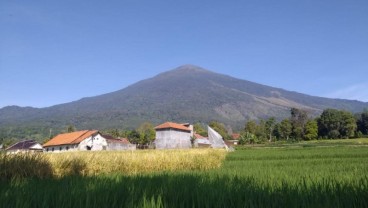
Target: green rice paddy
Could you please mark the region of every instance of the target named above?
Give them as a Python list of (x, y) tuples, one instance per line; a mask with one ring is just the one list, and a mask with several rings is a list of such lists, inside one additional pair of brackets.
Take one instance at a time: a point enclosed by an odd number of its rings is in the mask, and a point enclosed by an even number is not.
[(0, 207), (368, 207), (368, 147), (364, 145), (335, 145), (319, 147), (308, 147), (302, 145), (297, 146), (270, 148), (271, 147), (244, 148), (228, 154), (221, 167), (213, 170), (179, 171), (170, 171), (130, 175), (114, 174), (94, 176), (68, 176), (60, 178), (9, 180), (1, 180), (0, 185)]

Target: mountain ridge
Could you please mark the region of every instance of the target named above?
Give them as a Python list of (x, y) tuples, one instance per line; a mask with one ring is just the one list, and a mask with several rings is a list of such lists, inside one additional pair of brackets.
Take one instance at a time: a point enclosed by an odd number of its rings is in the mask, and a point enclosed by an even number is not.
[(368, 103), (341, 99), (332, 99), (308, 95), (273, 87), (212, 72), (203, 68), (187, 64), (159, 74), (153, 77), (139, 81), (124, 88), (116, 91), (96, 96), (83, 98), (75, 101), (43, 108), (9, 106), (0, 109), (0, 134), (12, 127), (16, 129), (32, 127), (45, 131), (50, 128), (59, 129), (71, 123), (80, 129), (133, 128), (145, 121), (149, 121), (155, 124), (166, 121), (189, 122), (207, 122), (215, 120), (225, 123), (236, 128), (240, 128), (246, 120), (273, 117), (280, 119), (288, 117), (291, 106), (307, 110), (312, 115), (316, 116), (326, 108), (334, 108), (357, 112), (361, 111), (368, 106)]

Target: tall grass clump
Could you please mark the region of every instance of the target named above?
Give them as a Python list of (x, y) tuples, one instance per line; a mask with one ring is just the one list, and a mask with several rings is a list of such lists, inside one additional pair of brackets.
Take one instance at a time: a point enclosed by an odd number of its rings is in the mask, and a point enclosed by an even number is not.
[(55, 154), (46, 154), (46, 155), (52, 166), (56, 176), (73, 175), (82, 175), (87, 176), (103, 174), (116, 173), (128, 175), (164, 171), (203, 170), (208, 170), (220, 167), (226, 155), (226, 150), (206, 149), (191, 149), (189, 150), (153, 150), (122, 152), (111, 151), (105, 152), (74, 152)]
[(0, 154), (0, 179), (3, 180), (17, 179), (28, 178), (47, 178), (53, 176), (53, 170), (51, 165), (46, 157), (41, 153), (28, 153), (24, 154)]

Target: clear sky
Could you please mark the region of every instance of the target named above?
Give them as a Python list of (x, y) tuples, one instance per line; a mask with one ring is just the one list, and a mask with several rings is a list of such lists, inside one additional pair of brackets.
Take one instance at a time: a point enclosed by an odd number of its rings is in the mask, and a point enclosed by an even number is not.
[(267, 1), (259, 0), (153, 0), (86, 1), (70, 0), (55, 1), (51, 0), (22, 1), (18, 0), (0, 0), (0, 107), (11, 105), (44, 107), (119, 90), (138, 81), (185, 64), (194, 64), (215, 72), (267, 85), (312, 95), (368, 101), (368, 0), (271, 0)]

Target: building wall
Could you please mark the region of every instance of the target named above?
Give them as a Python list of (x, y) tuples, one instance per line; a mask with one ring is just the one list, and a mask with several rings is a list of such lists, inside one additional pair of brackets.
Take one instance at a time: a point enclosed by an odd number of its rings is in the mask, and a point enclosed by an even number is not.
[(44, 152), (51, 152), (56, 153), (70, 151), (77, 151), (78, 149), (78, 144), (69, 144), (67, 145), (58, 145), (46, 147), (44, 148)]
[(156, 139), (155, 141), (156, 149), (185, 149), (190, 148), (192, 147), (191, 140), (191, 134), (190, 132), (186, 132), (173, 129), (166, 129), (164, 130), (156, 130)]
[(211, 143), (206, 139), (195, 139), (193, 143), (193, 146), (196, 148), (209, 148), (211, 147)]
[(107, 148), (107, 150), (136, 150), (136, 145), (134, 144), (129, 144), (113, 143), (108, 143)]
[[(89, 150), (93, 151), (106, 150), (107, 148), (107, 143), (105, 138), (104, 138), (99, 134), (95, 135), (97, 136), (90, 137), (82, 141), (78, 146), (79, 150)], [(87, 148), (90, 147), (91, 147), (91, 149)]]

